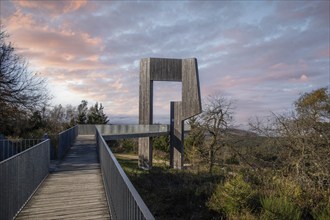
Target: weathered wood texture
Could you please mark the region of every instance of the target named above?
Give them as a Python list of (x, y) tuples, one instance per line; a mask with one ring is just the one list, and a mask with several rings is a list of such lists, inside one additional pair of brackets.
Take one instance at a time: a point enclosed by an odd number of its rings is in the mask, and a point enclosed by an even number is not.
[(142, 137), (144, 138), (139, 138), (139, 147), (138, 151), (139, 155), (138, 165), (140, 168), (148, 170), (152, 168), (152, 157), (153, 153), (152, 149), (151, 138), (149, 137)]
[(23, 209), (16, 219), (110, 219), (109, 211), (102, 180), (100, 168), (97, 159), (94, 136), (79, 136), (74, 145), (68, 153), (65, 159), (58, 165), (54, 168), (55, 172), (51, 173), (36, 193)]
[[(153, 123), (153, 82), (150, 78), (150, 59), (142, 59), (140, 63), (140, 74), (139, 97), (139, 124), (146, 125)], [(139, 167), (146, 169), (150, 169), (152, 166), (152, 152), (151, 141), (149, 137), (145, 137), (143, 138), (139, 138), (139, 159), (138, 163)]]
[(150, 80), (157, 81), (175, 81), (179, 82), (182, 81), (182, 60), (180, 59), (173, 59), (153, 58), (147, 58), (149, 59), (150, 67)]
[(182, 106), (182, 102), (171, 102), (170, 113), (171, 122), (170, 127), (170, 166), (173, 168), (178, 169), (182, 169), (183, 165), (184, 157), (184, 152), (183, 143), (184, 139), (183, 132), (183, 122), (181, 118)]
[(200, 89), (198, 73), (197, 61), (194, 57), (190, 59), (183, 59), (182, 70), (182, 120), (184, 120), (196, 115), (202, 112), (201, 102)]
[(142, 59), (140, 63), (140, 74), (139, 95), (139, 124), (152, 124), (153, 122), (153, 107), (152, 109), (153, 103), (153, 82), (150, 78), (150, 60), (148, 59)]
[[(174, 121), (179, 121), (182, 125), (182, 121), (202, 112), (201, 102), (199, 80), (198, 73), (197, 60), (196, 58), (182, 59), (152, 58), (146, 58), (141, 60), (140, 67), (140, 84), (139, 115), (139, 124), (153, 124), (153, 81), (182, 81), (182, 104), (174, 115)], [(152, 167), (152, 148), (150, 138), (139, 138), (139, 166), (148, 169)], [(182, 145), (183, 138), (179, 141), (172, 141), (172, 143), (177, 143), (178, 146), (170, 146), (178, 149), (182, 148), (181, 155), (183, 159), (183, 148), (178, 145)], [(175, 149), (171, 149), (171, 158), (174, 158)], [(182, 127), (180, 134), (183, 134), (183, 129)], [(183, 164), (177, 167), (182, 168)], [(143, 167), (144, 165), (148, 166)]]

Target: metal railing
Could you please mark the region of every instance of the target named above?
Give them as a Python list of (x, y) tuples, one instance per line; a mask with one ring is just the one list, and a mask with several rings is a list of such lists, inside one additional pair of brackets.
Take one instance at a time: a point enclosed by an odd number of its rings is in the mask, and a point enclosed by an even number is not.
[(155, 219), (151, 213), (138, 193), (128, 178), (120, 165), (111, 151), (100, 133), (96, 127), (96, 132), (97, 150), (99, 157), (103, 180), (109, 207), (110, 207), (111, 217), (115, 219), (136, 219), (140, 220), (145, 219), (150, 220)]
[(44, 139), (50, 139), (50, 159), (53, 160), (59, 159), (58, 158), (58, 148), (59, 134), (47, 134), (47, 136), (44, 136)]
[(4, 140), (0, 140), (0, 161), (2, 161), (19, 153), (39, 143), (43, 141), (45, 139), (2, 139)]
[(169, 132), (169, 126), (167, 125), (141, 125), (137, 124), (139, 125), (98, 125), (96, 126), (101, 133), (103, 135), (107, 135), (126, 134), (131, 134), (148, 133), (152, 133), (157, 132), (155, 133), (164, 132)]
[(163, 135), (169, 133), (169, 125), (135, 125), (115, 125), (103, 124), (95, 125), (83, 124), (79, 124), (78, 127), (78, 134), (81, 135), (95, 135), (95, 128), (97, 128), (102, 135), (103, 136), (121, 136), (121, 137), (126, 135), (134, 137), (135, 134), (138, 137), (145, 135), (146, 136), (156, 136)]
[(47, 176), (49, 172), (50, 155), (49, 151), (50, 141), (45, 139), (44, 141), (1, 162), (0, 163), (0, 219), (13, 219), (15, 216), (34, 193), (38, 187)]
[(59, 132), (57, 155), (58, 159), (63, 159), (63, 158), (74, 142), (78, 134), (78, 126), (75, 126), (60, 133)]
[(98, 126), (105, 126), (103, 125), (87, 124), (81, 124), (77, 125), (78, 127), (78, 135), (95, 135), (95, 127)]

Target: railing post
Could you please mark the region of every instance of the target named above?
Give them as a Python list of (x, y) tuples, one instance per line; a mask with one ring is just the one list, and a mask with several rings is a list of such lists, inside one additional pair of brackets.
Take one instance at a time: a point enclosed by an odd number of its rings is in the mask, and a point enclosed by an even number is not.
[(0, 134), (0, 161), (2, 161), (6, 156), (5, 151), (6, 153), (5, 148), (5, 142), (1, 140), (4, 140), (4, 135), (2, 134)]
[[(52, 146), (51, 141), (49, 143), (50, 155), (49, 155), (51, 160), (55, 158), (55, 153), (54, 146)], [(43, 137), (44, 140), (48, 140), (49, 139), (50, 141), (50, 138), (46, 132)]]

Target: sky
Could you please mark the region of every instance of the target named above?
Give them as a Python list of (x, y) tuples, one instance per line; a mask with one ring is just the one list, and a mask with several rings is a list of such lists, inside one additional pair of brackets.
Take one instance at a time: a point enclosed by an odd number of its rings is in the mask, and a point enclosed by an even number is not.
[[(53, 96), (51, 104), (77, 105), (83, 100), (88, 100), (90, 106), (96, 102), (102, 103), (112, 123), (138, 123), (139, 71), (140, 59), (149, 57), (170, 58), (197, 58), (202, 99), (218, 93), (235, 101), (235, 116), (236, 126), (246, 128), (250, 118), (267, 115), (271, 112), (279, 113), (292, 109), (292, 104), (301, 94), (322, 87), (329, 86), (330, 46), (329, 40), (330, 18), (330, 1), (156, 1), (86, 1), (18, 0), (12, 1), (0, 0), (0, 19), (20, 55), (29, 61), (31, 70), (47, 80), (49, 90)], [(181, 100), (181, 83), (165, 82), (154, 82), (154, 122), (169, 123), (169, 105), (172, 100)]]

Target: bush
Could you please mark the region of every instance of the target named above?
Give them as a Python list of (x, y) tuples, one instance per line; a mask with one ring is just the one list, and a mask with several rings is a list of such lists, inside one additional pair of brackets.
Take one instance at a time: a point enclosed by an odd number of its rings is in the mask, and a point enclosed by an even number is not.
[(169, 136), (160, 136), (156, 137), (153, 137), (152, 140), (152, 146), (155, 148), (153, 149), (159, 150), (165, 152), (169, 152), (169, 144), (170, 146)]
[(109, 146), (113, 153), (136, 153), (137, 155), (138, 148), (138, 144), (136, 139), (123, 139), (121, 140), (115, 140), (107, 141), (108, 146)]
[(121, 141), (121, 147), (123, 150), (123, 152), (128, 153), (134, 152), (137, 153), (137, 143), (133, 141), (135, 140), (129, 139), (124, 139), (122, 140)]
[(237, 155), (234, 155), (229, 158), (225, 160), (226, 164), (239, 165), (240, 163), (238, 157), (237, 159)]
[(314, 219), (319, 220), (329, 220), (330, 218), (330, 204), (328, 203), (327, 205), (319, 207), (318, 209), (313, 210), (313, 215)]
[(234, 218), (238, 216), (244, 216), (248, 215), (249, 211), (253, 211), (256, 208), (257, 194), (252, 188), (249, 183), (245, 182), (242, 175), (237, 175), (228, 181), (224, 185), (220, 184), (218, 185), (215, 191), (207, 203), (207, 205), (210, 209), (219, 213), (220, 214), (224, 214), (230, 218)]
[(302, 195), (302, 190), (300, 186), (294, 181), (290, 179), (282, 177), (275, 176), (265, 183), (265, 188), (263, 192), (264, 196), (261, 199), (262, 210), (261, 219), (286, 219), (290, 220), (301, 219), (302, 213), (302, 209), (298, 205), (300, 199)]
[(261, 199), (261, 203), (263, 208), (263, 212), (261, 218), (266, 220), (268, 219), (272, 220), (274, 219), (293, 220), (297, 220), (301, 218), (301, 214), (302, 214), (299, 208), (297, 208), (295, 204), (286, 196), (281, 195), (280, 197), (272, 196), (266, 197)]

